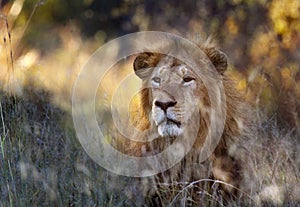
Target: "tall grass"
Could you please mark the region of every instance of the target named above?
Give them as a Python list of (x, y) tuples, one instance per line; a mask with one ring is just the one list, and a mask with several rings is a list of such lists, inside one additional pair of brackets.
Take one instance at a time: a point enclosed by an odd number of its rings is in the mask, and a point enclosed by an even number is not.
[(82, 149), (76, 138), (75, 132), (72, 126), (72, 120), (69, 114), (50, 104), (49, 95), (36, 89), (30, 92), (30, 94), (35, 93), (35, 97), (20, 98), (14, 99), (13, 97), (5, 96), (1, 91), (1, 131), (0, 176), (0, 206), (114, 206), (134, 206), (136, 203), (126, 196), (126, 189), (131, 187), (127, 185), (129, 179), (120, 178), (107, 172), (92, 161)]
[[(76, 138), (70, 114), (51, 104), (51, 95), (34, 87), (25, 92), (23, 97), (14, 98), (1, 92), (0, 111), (1, 126), (0, 153), (0, 206), (132, 206), (151, 206), (158, 199), (151, 196), (155, 190), (157, 196), (164, 201), (165, 205), (178, 206), (225, 206), (224, 200), (218, 190), (219, 181), (206, 179), (198, 180), (188, 183), (161, 183), (161, 189), (156, 189), (157, 185), (152, 185), (151, 179), (144, 179), (128, 178), (112, 174), (95, 164), (83, 150)], [(280, 132), (270, 120), (259, 126), (257, 139), (247, 141), (246, 145), (252, 161), (256, 180), (257, 192), (249, 197), (237, 199), (231, 205), (239, 206), (248, 203), (259, 206), (299, 206), (299, 172), (300, 160), (298, 155), (300, 147), (299, 136), (292, 131)], [(248, 184), (252, 185), (253, 180), (249, 180)]]

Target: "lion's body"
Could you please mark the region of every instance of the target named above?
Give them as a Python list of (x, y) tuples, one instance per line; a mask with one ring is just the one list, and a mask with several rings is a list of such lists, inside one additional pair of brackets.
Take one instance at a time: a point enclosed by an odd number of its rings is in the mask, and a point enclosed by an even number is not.
[[(209, 128), (215, 124), (211, 122), (210, 116), (211, 114), (211, 101), (206, 87), (189, 66), (174, 58), (169, 57), (165, 55), (154, 53), (144, 53), (139, 55), (136, 59), (134, 65), (136, 74), (143, 80), (143, 85), (140, 94), (140, 101), (132, 110), (132, 121), (137, 129), (148, 130), (147, 134), (143, 133), (139, 136), (148, 136), (152, 135), (148, 142), (140, 142), (128, 141), (125, 152), (134, 156), (143, 156), (154, 155), (161, 152), (173, 143), (174, 139), (181, 137), (187, 137), (188, 140), (192, 134), (196, 136), (192, 147), (182, 161), (172, 168), (156, 177), (156, 184), (192, 182), (196, 180), (208, 178), (218, 180), (225, 183), (221, 186), (227, 194), (235, 195), (243, 179), (242, 166), (239, 159), (236, 155), (239, 142), (247, 136), (250, 117), (248, 108), (239, 93), (235, 88), (233, 82), (224, 73), (227, 67), (227, 60), (225, 55), (212, 46), (201, 47), (216, 68), (221, 78), (225, 93), (226, 99), (226, 118), (224, 129), (221, 137), (214, 151), (204, 163), (200, 158), (201, 147), (207, 138)], [(144, 71), (144, 68), (154, 67), (149, 71)], [(153, 140), (154, 133), (157, 138)]]

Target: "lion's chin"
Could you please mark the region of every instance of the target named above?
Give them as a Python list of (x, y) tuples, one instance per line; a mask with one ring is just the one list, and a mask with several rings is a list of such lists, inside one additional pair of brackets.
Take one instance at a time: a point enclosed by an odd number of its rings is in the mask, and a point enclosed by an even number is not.
[(161, 137), (173, 137), (171, 138), (177, 137), (181, 135), (182, 135), (183, 131), (183, 129), (181, 127), (174, 123), (164, 122), (158, 125), (158, 132)]

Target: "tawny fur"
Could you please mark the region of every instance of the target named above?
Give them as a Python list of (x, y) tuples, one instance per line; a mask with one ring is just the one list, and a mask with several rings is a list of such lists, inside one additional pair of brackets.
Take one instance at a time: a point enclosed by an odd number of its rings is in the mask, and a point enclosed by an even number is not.
[[(227, 77), (225, 72), (227, 68), (227, 59), (224, 53), (220, 52), (214, 45), (200, 45), (199, 47), (203, 50), (215, 67), (221, 77), (225, 92), (226, 98), (226, 122), (222, 136), (218, 144), (213, 153), (207, 161), (207, 169), (204, 173), (202, 169), (190, 167), (197, 163), (197, 158), (199, 150), (205, 140), (210, 123), (209, 114), (205, 108), (210, 107), (210, 103), (207, 90), (203, 87), (198, 93), (203, 95), (198, 97), (205, 107), (199, 107), (200, 121), (199, 132), (192, 149), (180, 164), (158, 176), (158, 182), (168, 182), (183, 181), (190, 182), (194, 180), (205, 178), (211, 178), (223, 181), (229, 185), (223, 185), (224, 192), (234, 195), (240, 184), (243, 178), (242, 169), (242, 165), (240, 159), (236, 157), (236, 151), (235, 146), (243, 139), (247, 137), (249, 122), (250, 118), (248, 108), (244, 102), (242, 97), (239, 92), (235, 89), (233, 81)], [(152, 106), (152, 100), (151, 93), (149, 88), (144, 88), (140, 93), (139, 102), (132, 107), (131, 112), (132, 121), (136, 128), (144, 130), (152, 127), (149, 121), (149, 116)], [(165, 139), (157, 139), (149, 143), (131, 141), (127, 140), (122, 143), (124, 153), (134, 156), (147, 156), (163, 150), (167, 145)], [(142, 53), (136, 57), (134, 64), (135, 70), (151, 67), (155, 67), (166, 56), (158, 53)], [(174, 59), (173, 65), (181, 64), (179, 60)], [(152, 152), (153, 148), (159, 151)]]

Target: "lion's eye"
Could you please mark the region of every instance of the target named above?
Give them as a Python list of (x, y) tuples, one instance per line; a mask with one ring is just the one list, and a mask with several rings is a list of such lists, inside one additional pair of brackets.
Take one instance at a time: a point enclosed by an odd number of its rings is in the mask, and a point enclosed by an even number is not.
[(153, 77), (152, 80), (154, 83), (159, 84), (161, 82), (161, 78), (157, 77)]
[(196, 80), (192, 77), (184, 77), (183, 80), (185, 83), (192, 82), (190, 81)]

